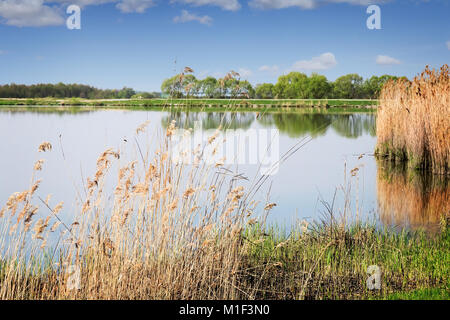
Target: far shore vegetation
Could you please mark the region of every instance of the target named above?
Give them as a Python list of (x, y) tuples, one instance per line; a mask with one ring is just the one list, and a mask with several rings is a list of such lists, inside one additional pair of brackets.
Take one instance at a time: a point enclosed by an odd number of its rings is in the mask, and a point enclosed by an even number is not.
[[(295, 72), (280, 76), (275, 84), (267, 83), (253, 85), (249, 82), (241, 79), (240, 75), (232, 70), (222, 78), (217, 79), (210, 76), (200, 80), (195, 77), (191, 68), (186, 67), (183, 72), (163, 81), (160, 92), (140, 92), (128, 87), (120, 89), (99, 89), (88, 85), (78, 84), (44, 84), (24, 85), (11, 83), (0, 85), (0, 98), (20, 98), (24, 99), (47, 98), (74, 98), (98, 100), (103, 99), (149, 99), (168, 98), (213, 99), (250, 99), (305, 100), (341, 99), (372, 100), (377, 100), (383, 86), (387, 81), (399, 79), (399, 77), (389, 75), (375, 76), (365, 79), (357, 74), (350, 74), (342, 76), (333, 81), (329, 81), (325, 76), (314, 73), (309, 76), (303, 73)], [(400, 79), (408, 80), (404, 76)]]
[(246, 80), (242, 80), (238, 73), (231, 71), (222, 78), (207, 77), (203, 79), (198, 79), (194, 76), (192, 68), (186, 67), (183, 72), (163, 81), (160, 92), (138, 92), (131, 88), (125, 87), (119, 90), (101, 89), (86, 85), (78, 84), (42, 84), (28, 85), (10, 84), (0, 85), (0, 106), (9, 105), (70, 106), (110, 106), (133, 107), (202, 107), (209, 108), (233, 106), (241, 110), (259, 108), (306, 108), (317, 107), (322, 108), (375, 109), (378, 104), (378, 98), (384, 84), (391, 80), (395, 80), (400, 78), (391, 75), (373, 76), (365, 80), (357, 74), (350, 74), (340, 77), (334, 81), (329, 81), (325, 76), (313, 73), (309, 76), (303, 73), (295, 72), (280, 76), (275, 84), (269, 83), (258, 84), (254, 86)]
[(260, 111), (262, 110), (273, 111), (285, 109), (301, 109), (305, 111), (318, 111), (325, 109), (332, 111), (345, 111), (349, 112), (354, 111), (375, 111), (378, 104), (378, 100), (345, 99), (169, 99), (92, 99), (70, 98), (0, 98), (0, 107), (27, 106), (64, 107), (109, 107), (138, 108), (145, 109), (186, 108), (193, 111), (213, 111), (217, 110), (240, 111)]

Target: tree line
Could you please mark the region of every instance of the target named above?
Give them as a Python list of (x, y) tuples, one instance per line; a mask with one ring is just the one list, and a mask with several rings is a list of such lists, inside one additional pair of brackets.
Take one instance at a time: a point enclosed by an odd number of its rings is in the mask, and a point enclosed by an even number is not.
[[(309, 76), (303, 73), (295, 72), (280, 76), (275, 84), (269, 83), (258, 84), (254, 86), (246, 80), (241, 80), (239, 73), (232, 71), (222, 78), (217, 79), (210, 76), (203, 79), (196, 79), (191, 68), (186, 68), (182, 73), (163, 81), (161, 88), (162, 94), (166, 97), (179, 98), (217, 98), (284, 99), (377, 99), (383, 86), (387, 81), (399, 79), (398, 77), (389, 75), (373, 76), (365, 80), (357, 74), (348, 74), (340, 77), (333, 81), (329, 81), (325, 76), (314, 73)], [(99, 89), (88, 85), (76, 84), (45, 84), (23, 85), (13, 84), (0, 85), (0, 98), (45, 98), (49, 97), (58, 98), (112, 99), (144, 99), (161, 98), (161, 93), (155, 92), (137, 92), (130, 88), (125, 87), (121, 89)]]
[(274, 99), (377, 99), (383, 86), (387, 81), (399, 79), (398, 77), (389, 75), (375, 76), (365, 80), (357, 74), (348, 74), (340, 77), (333, 81), (329, 81), (325, 76), (314, 73), (309, 76), (303, 73), (297, 72), (290, 72), (289, 74), (280, 76), (276, 84), (268, 83), (257, 84), (254, 88), (247, 80), (240, 80), (239, 74), (235, 72), (228, 73), (224, 78), (217, 79), (210, 76), (201, 80), (196, 78), (193, 74), (184, 72), (180, 74), (168, 79), (163, 82), (161, 87), (162, 93), (173, 98), (181, 98), (185, 97), (200, 98), (239, 98)]
[(160, 93), (138, 92), (130, 88), (125, 87), (119, 90), (115, 89), (99, 89), (91, 86), (80, 84), (65, 84), (61, 83), (55, 84), (44, 84), (26, 85), (16, 84), (12, 84), (0, 85), (0, 98), (46, 98), (50, 97), (57, 98), (73, 98), (96, 99), (120, 99), (141, 98), (145, 98), (147, 99), (159, 97)]

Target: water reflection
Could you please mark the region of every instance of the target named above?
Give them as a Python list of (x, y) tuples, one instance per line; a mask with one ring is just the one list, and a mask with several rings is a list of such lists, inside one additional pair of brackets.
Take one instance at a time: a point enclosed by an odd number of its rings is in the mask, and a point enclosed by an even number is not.
[(221, 112), (196, 112), (170, 111), (167, 115), (163, 116), (161, 122), (163, 128), (166, 128), (171, 121), (175, 120), (177, 125), (178, 126), (186, 129), (195, 127), (195, 122), (199, 121), (202, 125), (203, 130), (217, 129), (220, 126), (227, 129), (249, 129), (255, 119), (255, 113)]
[[(273, 222), (290, 224), (294, 215), (300, 218), (318, 218), (320, 209), (317, 201), (319, 194), (327, 201), (332, 201), (336, 188), (342, 185), (344, 161), (351, 168), (361, 164), (359, 190), (364, 212), (379, 212), (379, 218), (384, 225), (399, 225), (416, 229), (422, 226), (430, 230), (437, 230), (441, 213), (449, 214), (449, 204), (450, 190), (447, 182), (435, 178), (413, 175), (401, 170), (393, 170), (369, 157), (358, 158), (360, 154), (372, 153), (376, 145), (375, 128), (375, 113), (335, 114), (323, 113), (311, 114), (295, 112), (203, 112), (130, 110), (95, 108), (69, 108), (15, 107), (11, 108), (0, 108), (0, 135), (11, 138), (0, 141), (0, 148), (8, 151), (8, 156), (0, 157), (0, 168), (8, 168), (0, 171), (0, 206), (5, 203), (10, 195), (28, 185), (30, 173), (22, 168), (31, 168), (36, 160), (36, 148), (42, 141), (51, 141), (56, 150), (45, 155), (46, 163), (43, 175), (44, 183), (39, 190), (43, 195), (53, 193), (55, 198), (68, 204), (70, 214), (77, 209), (69, 206), (74, 202), (73, 183), (64, 181), (80, 181), (81, 177), (94, 173), (99, 152), (111, 147), (132, 149), (131, 156), (140, 157), (132, 139), (137, 127), (146, 120), (151, 120), (147, 131), (149, 139), (141, 138), (141, 146), (152, 145), (151, 135), (175, 119), (180, 127), (195, 128), (195, 121), (201, 121), (203, 130), (216, 129), (221, 123), (223, 128), (244, 129), (277, 128), (280, 132), (280, 154), (284, 154), (302, 137), (308, 135), (321, 138), (313, 141), (283, 164), (271, 183), (271, 201), (278, 203), (272, 212)], [(239, 166), (239, 171), (251, 177), (258, 171), (257, 166)], [(62, 156), (62, 147), (64, 147), (64, 162)]]
[(448, 217), (450, 211), (450, 187), (448, 183), (448, 179), (442, 176), (429, 174), (420, 174), (404, 168), (394, 168), (392, 164), (384, 161), (377, 161), (377, 193), (380, 218), (384, 225), (404, 227), (406, 226), (414, 230), (423, 229), (433, 233), (439, 231), (441, 218)]
[(375, 137), (375, 114), (321, 114), (299, 113), (266, 113), (262, 114), (249, 112), (193, 112), (173, 111), (162, 118), (162, 125), (165, 129), (171, 121), (175, 120), (178, 126), (185, 128), (194, 128), (195, 121), (201, 121), (203, 130), (216, 129), (222, 124), (222, 127), (233, 129), (248, 129), (255, 121), (260, 125), (267, 128), (271, 128), (275, 127), (282, 133), (292, 138), (299, 138), (308, 135), (316, 137), (325, 135), (328, 129), (331, 128), (340, 136), (348, 138), (356, 138), (368, 133), (371, 137)]
[(15, 106), (13, 107), (0, 107), (0, 112), (11, 115), (11, 116), (18, 115), (25, 113), (36, 114), (50, 114), (65, 115), (69, 114), (71, 115), (84, 114), (88, 114), (99, 110), (98, 108), (92, 107), (67, 107), (61, 106), (63, 107), (47, 106)]
[(259, 123), (266, 127), (271, 127), (275, 126), (280, 132), (285, 134), (292, 138), (298, 138), (306, 135), (310, 135), (314, 137), (324, 135), (332, 121), (332, 116), (324, 114), (301, 114), (277, 113), (275, 114), (266, 114), (260, 117)]
[[(200, 121), (204, 130), (217, 129), (221, 124), (223, 128), (230, 129), (246, 129), (250, 128), (252, 124), (256, 122), (264, 127), (271, 128), (275, 127), (282, 133), (292, 138), (299, 138), (308, 135), (316, 137), (325, 135), (328, 129), (331, 128), (340, 136), (348, 138), (357, 138), (365, 134), (375, 137), (375, 131), (376, 118), (375, 114), (369, 113), (339, 114), (319, 114), (287, 112), (279, 113), (270, 112), (261, 114), (252, 112), (193, 112), (176, 110), (167, 112), (167, 114), (162, 117), (161, 124), (165, 129), (171, 121), (175, 120), (178, 126), (185, 128), (194, 128), (195, 121)], [(37, 107), (17, 106), (15, 107), (4, 107), (0, 108), (0, 112), (7, 113), (12, 116), (23, 112), (39, 114), (51, 114), (66, 115), (87, 114), (100, 111), (102, 108), (88, 107), (63, 107), (45, 106)]]
[(347, 115), (332, 115), (332, 122), (331, 126), (339, 135), (348, 138), (356, 138), (364, 134), (368, 134), (373, 137), (377, 136), (376, 135), (376, 119), (375, 115), (369, 114), (351, 114)]

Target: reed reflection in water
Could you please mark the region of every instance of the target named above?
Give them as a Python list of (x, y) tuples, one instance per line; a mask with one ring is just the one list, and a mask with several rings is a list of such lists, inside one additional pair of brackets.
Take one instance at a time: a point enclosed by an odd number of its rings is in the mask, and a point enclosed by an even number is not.
[(439, 232), (442, 220), (450, 218), (450, 188), (447, 177), (441, 175), (425, 174), (403, 168), (395, 168), (391, 163), (384, 161), (377, 161), (377, 194), (380, 220), (385, 225), (403, 227), (407, 227), (413, 230), (424, 230), (432, 233)]

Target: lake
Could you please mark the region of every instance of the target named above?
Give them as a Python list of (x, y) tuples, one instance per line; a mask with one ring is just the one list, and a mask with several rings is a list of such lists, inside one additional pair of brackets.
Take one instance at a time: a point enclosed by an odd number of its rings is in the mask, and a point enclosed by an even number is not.
[[(0, 108), (0, 146), (2, 153), (0, 160), (0, 208), (5, 204), (10, 194), (28, 189), (34, 164), (39, 159), (46, 159), (43, 170), (38, 174), (42, 182), (37, 194), (43, 198), (52, 193), (53, 202), (65, 201), (62, 217), (70, 222), (70, 217), (78, 210), (84, 181), (95, 173), (96, 161), (101, 152), (108, 148), (128, 150), (129, 159), (140, 159), (141, 147), (154, 150), (157, 138), (173, 119), (182, 128), (212, 132), (222, 124), (223, 130), (230, 129), (246, 134), (250, 132), (275, 132), (280, 156), (287, 152), (300, 141), (308, 142), (280, 165), (275, 174), (270, 175), (264, 187), (255, 196), (256, 200), (276, 203), (268, 218), (271, 223), (281, 226), (288, 226), (303, 220), (312, 221), (327, 217), (327, 206), (332, 206), (335, 216), (345, 215), (346, 220), (370, 221), (380, 226), (399, 228), (437, 230), (441, 213), (448, 211), (449, 189), (446, 181), (438, 181), (434, 178), (408, 174), (377, 162), (373, 155), (376, 142), (376, 113), (321, 113), (279, 112), (262, 113), (254, 112), (203, 112), (128, 110), (112, 109), (56, 109), (35, 107), (31, 108)], [(261, 175), (259, 164), (245, 162), (234, 165), (231, 170), (248, 178), (249, 182)], [(49, 141), (53, 146), (52, 153), (38, 153), (37, 148), (44, 141)], [(144, 135), (136, 137), (136, 128), (148, 119), (149, 124)]]

